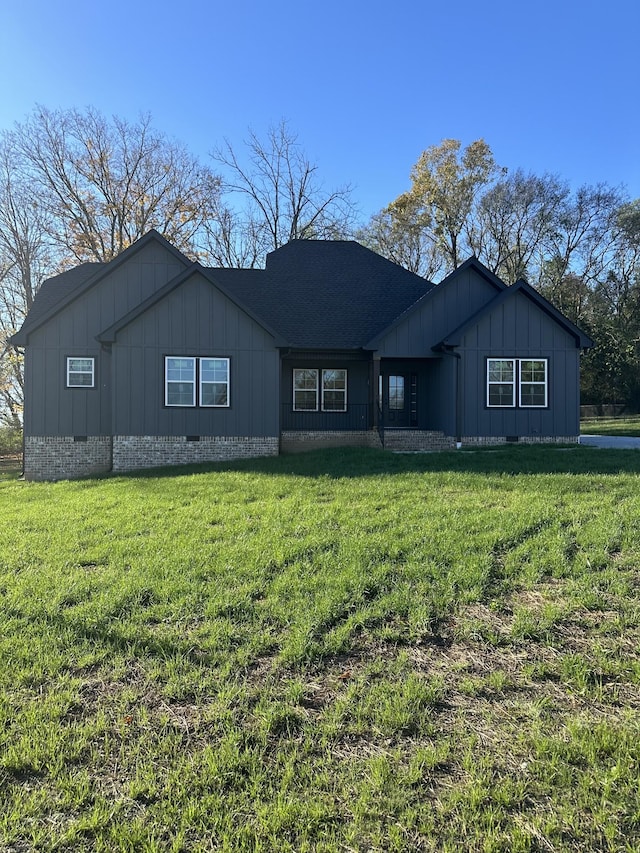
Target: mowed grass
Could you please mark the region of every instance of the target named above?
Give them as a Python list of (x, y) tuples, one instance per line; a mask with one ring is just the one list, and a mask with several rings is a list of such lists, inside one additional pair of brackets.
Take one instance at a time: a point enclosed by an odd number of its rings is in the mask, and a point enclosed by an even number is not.
[(504, 450), (417, 455), (346, 449), (223, 466), (70, 483), (26, 484), (7, 477), (0, 483), (0, 850), (9, 851), (634, 851), (640, 849), (640, 453), (519, 447)]
[(640, 436), (640, 415), (630, 417), (608, 418), (592, 418), (582, 420), (580, 425), (582, 434), (604, 435), (636, 437)]

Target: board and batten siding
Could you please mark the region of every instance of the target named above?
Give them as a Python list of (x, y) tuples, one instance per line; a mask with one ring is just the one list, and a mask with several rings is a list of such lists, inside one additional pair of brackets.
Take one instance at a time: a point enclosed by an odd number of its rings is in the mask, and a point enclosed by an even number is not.
[[(574, 436), (579, 434), (579, 364), (580, 352), (573, 337), (524, 294), (520, 293), (498, 305), (495, 310), (486, 314), (463, 335), (459, 350), (461, 357), (461, 434), (467, 436)], [(548, 408), (488, 408), (486, 404), (486, 359), (495, 358), (548, 358)]]
[(388, 357), (398, 358), (417, 357), (431, 354), (431, 348), (497, 295), (498, 289), (475, 270), (470, 267), (459, 271), (431, 291), (412, 309), (377, 342), (377, 355), (383, 358)]
[[(25, 434), (57, 436), (72, 435), (107, 435), (111, 433), (111, 366), (109, 353), (95, 340), (97, 335), (184, 269), (177, 257), (158, 243), (151, 242), (144, 246), (124, 264), (117, 266), (93, 287), (81, 294), (63, 310), (31, 333), (25, 352), (25, 382), (28, 389), (24, 417)], [(96, 385), (94, 389), (66, 389), (66, 360), (68, 356), (95, 358)]]
[[(112, 348), (113, 378), (112, 418), (114, 435), (278, 436), (279, 430), (279, 354), (271, 334), (201, 275), (195, 274), (118, 332)], [(221, 408), (165, 407), (164, 356), (226, 357), (230, 358), (230, 406)]]

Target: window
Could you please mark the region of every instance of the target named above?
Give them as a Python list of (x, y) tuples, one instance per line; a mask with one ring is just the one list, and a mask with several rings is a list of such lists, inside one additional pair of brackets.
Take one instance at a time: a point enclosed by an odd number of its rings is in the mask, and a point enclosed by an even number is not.
[(293, 411), (309, 412), (321, 410), (325, 412), (347, 412), (347, 369), (293, 368)]
[(192, 357), (187, 358), (165, 357), (165, 405), (170, 406), (196, 406), (196, 384), (195, 380), (196, 366), (196, 359)]
[(500, 407), (545, 408), (548, 404), (548, 359), (501, 359), (489, 358), (487, 362), (487, 407)]
[(318, 369), (293, 369), (293, 407), (294, 411), (317, 411), (318, 407)]
[(538, 359), (536, 360), (520, 360), (520, 367), (519, 403), (521, 407), (547, 407), (547, 363), (546, 359)]
[(347, 371), (344, 369), (323, 369), (322, 374), (322, 410), (343, 412), (347, 410)]
[(95, 366), (95, 359), (92, 357), (68, 357), (66, 360), (66, 383), (68, 388), (94, 388)]
[(487, 406), (492, 407), (515, 407), (515, 359), (488, 359), (487, 368)]
[(405, 405), (404, 398), (404, 376), (389, 375), (389, 395), (388, 406), (389, 410), (403, 410)]
[(229, 358), (200, 358), (200, 405), (204, 407), (229, 407)]
[(183, 407), (229, 407), (229, 366), (230, 362), (229, 358), (203, 358), (166, 356), (165, 361), (165, 405)]

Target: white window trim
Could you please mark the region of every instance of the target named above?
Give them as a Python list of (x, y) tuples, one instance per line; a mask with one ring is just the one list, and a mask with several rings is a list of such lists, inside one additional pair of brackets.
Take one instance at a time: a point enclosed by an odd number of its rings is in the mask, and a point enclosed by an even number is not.
[[(319, 374), (320, 372), (318, 368), (293, 368), (292, 378), (293, 394), (293, 411), (300, 412), (318, 412), (319, 382)], [(315, 385), (315, 397), (316, 403), (314, 409), (304, 408), (298, 408), (296, 405), (296, 391), (298, 391), (306, 393), (313, 389), (296, 389), (296, 373), (305, 371), (304, 372), (314, 371), (316, 380)]]
[[(518, 360), (518, 401), (519, 407), (527, 409), (540, 409), (548, 407), (548, 358), (523, 358)], [(524, 361), (536, 361), (543, 362), (545, 366), (545, 375), (544, 382), (523, 382), (521, 376), (521, 363)], [(529, 405), (522, 402), (522, 389), (523, 385), (544, 385), (544, 404), (534, 405)]]
[[(486, 359), (486, 407), (493, 409), (511, 409), (515, 408), (532, 409), (543, 409), (548, 408), (549, 359), (545, 357), (528, 357), (524, 358), (508, 357), (492, 357)], [(521, 373), (521, 363), (530, 361), (544, 362), (545, 368), (545, 377), (544, 382), (522, 382)], [(513, 362), (513, 378), (512, 382), (505, 381), (501, 382), (489, 380), (490, 370), (490, 362), (503, 361)], [(490, 404), (490, 387), (497, 384), (506, 385), (510, 383), (513, 387), (512, 404), (506, 405)], [(544, 385), (544, 404), (536, 405), (529, 405), (522, 402), (522, 385)]]
[[(66, 356), (66, 387), (71, 388), (90, 389), (95, 387), (95, 358), (88, 356)], [(71, 362), (80, 360), (92, 362), (90, 371), (82, 370), (71, 370)], [(71, 381), (71, 375), (86, 374), (90, 372), (91, 378), (91, 384), (75, 383)]]
[[(486, 359), (486, 404), (487, 408), (495, 408), (499, 409), (512, 408), (516, 408), (517, 364), (517, 359), (510, 357), (494, 357)], [(513, 379), (511, 382), (507, 381), (490, 381), (490, 366), (492, 362), (506, 362), (513, 362)], [(510, 385), (512, 386), (512, 403), (508, 405), (494, 404), (490, 403), (490, 390), (493, 385)]]
[[(199, 406), (203, 408), (230, 408), (230, 358), (218, 356), (205, 356), (198, 358), (198, 372)], [(218, 381), (212, 382), (209, 381), (203, 382), (202, 377), (202, 371), (201, 367), (202, 361), (210, 361), (209, 360), (226, 361), (226, 383)], [(226, 384), (226, 403), (222, 404), (206, 404), (202, 403), (203, 396), (202, 391), (203, 384)]]
[[(164, 392), (165, 402), (165, 406), (171, 408), (191, 408), (196, 406), (196, 366), (197, 358), (193, 356), (184, 356), (173, 355), (169, 356), (165, 356), (164, 382), (165, 394)], [(184, 380), (168, 380), (168, 364), (170, 360), (179, 360), (192, 361), (193, 367), (193, 379), (191, 380), (192, 388), (192, 403), (169, 403), (169, 386), (175, 384), (183, 384)]]
[[(323, 368), (322, 371), (321, 398), (322, 397), (321, 406), (322, 412), (333, 413), (343, 413), (347, 411), (347, 399), (348, 377), (348, 373), (346, 368)], [(338, 371), (338, 370), (344, 373), (345, 386), (343, 391), (340, 389), (325, 389), (324, 380), (325, 373), (332, 371)], [(344, 407), (340, 409), (325, 409), (324, 401), (325, 391), (339, 391), (344, 394)]]
[[(164, 357), (164, 396), (165, 406), (169, 408), (230, 408), (231, 377), (230, 372), (230, 357), (218, 356), (191, 356), (169, 355)], [(225, 361), (227, 365), (227, 378), (226, 382), (227, 400), (226, 404), (202, 404), (202, 384), (212, 384), (202, 380), (201, 362), (209, 360)], [(185, 380), (169, 380), (167, 375), (168, 371), (168, 362), (173, 359), (187, 360), (192, 362), (193, 366), (192, 395), (192, 403), (170, 403), (168, 391), (171, 384), (182, 384)], [(213, 384), (223, 384), (217, 382)]]

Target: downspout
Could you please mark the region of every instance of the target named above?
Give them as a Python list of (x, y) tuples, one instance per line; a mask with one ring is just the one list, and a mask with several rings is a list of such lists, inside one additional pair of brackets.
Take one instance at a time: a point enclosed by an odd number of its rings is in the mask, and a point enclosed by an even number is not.
[(445, 344), (438, 348), (442, 354), (456, 359), (456, 364), (454, 376), (455, 412), (455, 428), (456, 448), (460, 450), (462, 446), (461, 439), (461, 389), (460, 376), (461, 354), (450, 349), (447, 349)]
[[(109, 380), (110, 410), (110, 452), (109, 471), (113, 473), (114, 451), (115, 428), (116, 420), (116, 406), (117, 394), (115, 386), (114, 377), (115, 372), (113, 362), (113, 348), (112, 341), (108, 343), (101, 343), (101, 350), (108, 355), (109, 361)], [(104, 373), (101, 371), (101, 382), (104, 382)]]

